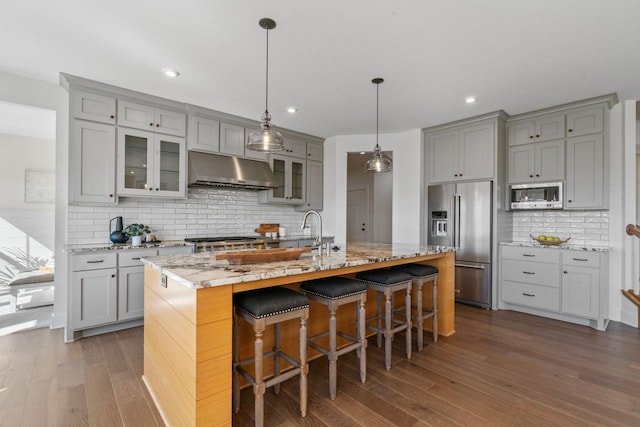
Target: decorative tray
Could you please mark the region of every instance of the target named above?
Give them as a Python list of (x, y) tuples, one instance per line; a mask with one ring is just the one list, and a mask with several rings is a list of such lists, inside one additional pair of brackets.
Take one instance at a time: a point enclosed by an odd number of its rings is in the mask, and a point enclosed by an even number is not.
[(271, 249), (239, 250), (226, 252), (216, 253), (211, 256), (213, 260), (228, 260), (229, 264), (236, 265), (247, 264), (264, 263), (271, 262), (297, 260), (303, 252), (310, 252), (313, 248), (273, 248)]
[[(531, 239), (543, 245), (561, 245), (567, 243), (571, 238), (570, 236), (569, 238), (562, 240), (563, 239), (557, 240), (548, 240), (545, 238), (544, 240), (540, 240), (541, 235), (537, 238), (532, 235), (530, 235)], [(543, 236), (546, 237), (553, 237), (551, 236)]]

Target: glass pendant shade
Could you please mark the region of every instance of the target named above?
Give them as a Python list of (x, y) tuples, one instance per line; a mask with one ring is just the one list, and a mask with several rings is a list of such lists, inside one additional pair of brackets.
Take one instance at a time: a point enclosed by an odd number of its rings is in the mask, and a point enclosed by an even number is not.
[(392, 164), (390, 159), (386, 157), (382, 154), (378, 145), (375, 146), (374, 152), (374, 156), (366, 162), (365, 167), (365, 172), (379, 173), (384, 172), (388, 172), (392, 171)]
[(263, 115), (263, 120), (260, 130), (255, 130), (250, 133), (245, 147), (250, 150), (262, 152), (275, 152), (284, 150), (283, 138), (281, 134), (274, 130), (270, 129), (270, 115), (267, 110)]
[(268, 65), (269, 49), (269, 41), (268, 32), (276, 27), (276, 22), (269, 18), (264, 18), (259, 21), (260, 27), (266, 29), (266, 66), (265, 99), (265, 111), (262, 117), (261, 129), (253, 131), (249, 134), (245, 148), (250, 150), (262, 152), (275, 152), (284, 150), (283, 137), (279, 132), (271, 129), (271, 116), (268, 110), (268, 85), (269, 69)]
[(365, 172), (378, 173), (388, 172), (392, 171), (392, 164), (390, 159), (384, 156), (378, 143), (378, 138), (379, 134), (378, 130), (379, 112), (378, 92), (380, 83), (384, 81), (382, 78), (375, 78), (371, 81), (376, 85), (376, 144), (373, 157), (366, 162), (365, 167)]

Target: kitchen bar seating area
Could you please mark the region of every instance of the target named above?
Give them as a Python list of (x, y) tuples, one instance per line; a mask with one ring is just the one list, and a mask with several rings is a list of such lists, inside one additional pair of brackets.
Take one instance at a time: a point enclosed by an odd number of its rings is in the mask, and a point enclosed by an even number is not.
[[(171, 425), (226, 425), (231, 423), (232, 368), (232, 338), (233, 296), (282, 286), (297, 292), (304, 281), (340, 277), (353, 278), (360, 273), (375, 269), (379, 276), (381, 269), (401, 264), (426, 262), (437, 267), (440, 273), (439, 288), (439, 331), (444, 337), (454, 333), (453, 276), (453, 249), (445, 247), (421, 247), (414, 245), (362, 243), (353, 244), (321, 257), (314, 254), (304, 254), (296, 261), (273, 262), (235, 267), (224, 261), (213, 260), (210, 253), (145, 258), (145, 359), (143, 379), (164, 419)], [(331, 328), (327, 319), (328, 312), (324, 306), (311, 304), (308, 323), (312, 336)], [(281, 336), (282, 350), (291, 355), (299, 347), (299, 328), (295, 321), (282, 324)], [(357, 336), (356, 321), (359, 316), (355, 310), (343, 310), (336, 322), (336, 329)], [(239, 344), (240, 360), (253, 357), (253, 343), (243, 339)], [(371, 357), (371, 351), (361, 351), (358, 372), (362, 380), (362, 363)], [(411, 348), (410, 315), (407, 311), (407, 332), (406, 350)], [(406, 294), (411, 288), (411, 276), (403, 274)], [(311, 346), (308, 360), (324, 356)], [(266, 333), (262, 337), (267, 348), (273, 342), (274, 336)], [(367, 304), (365, 315), (375, 315), (375, 304)], [(381, 363), (391, 366), (392, 359), (389, 350)], [(271, 376), (274, 367), (265, 364), (265, 376)], [(245, 327), (238, 336), (252, 336), (251, 330)], [(260, 422), (260, 416), (255, 414), (255, 420)], [(406, 304), (411, 308), (408, 294)], [(359, 353), (351, 351), (346, 357)], [(397, 271), (383, 270), (398, 275)], [(325, 374), (325, 381), (332, 382)]]

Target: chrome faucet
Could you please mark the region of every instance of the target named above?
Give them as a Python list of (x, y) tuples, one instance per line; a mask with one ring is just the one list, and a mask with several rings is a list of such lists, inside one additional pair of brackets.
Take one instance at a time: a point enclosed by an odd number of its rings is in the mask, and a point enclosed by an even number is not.
[[(322, 231), (322, 219), (319, 213), (314, 210), (310, 210), (305, 213), (301, 227), (302, 231), (305, 228), (308, 216), (313, 213), (318, 219), (318, 234), (314, 244), (318, 247), (318, 251), (321, 256), (323, 252)], [(326, 251), (329, 253), (329, 250)]]

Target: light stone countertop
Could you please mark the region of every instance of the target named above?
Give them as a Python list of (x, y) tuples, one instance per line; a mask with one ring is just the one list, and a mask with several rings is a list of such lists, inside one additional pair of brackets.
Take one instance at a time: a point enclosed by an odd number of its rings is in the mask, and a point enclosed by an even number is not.
[(539, 243), (529, 242), (501, 242), (500, 245), (507, 246), (526, 247), (531, 248), (560, 249), (582, 251), (608, 252), (610, 247), (602, 246), (592, 246), (588, 247), (583, 245), (573, 245), (568, 243), (557, 245), (544, 245)]
[(194, 246), (194, 243), (186, 242), (182, 240), (175, 240), (177, 241), (145, 242), (138, 246), (132, 246), (130, 242), (123, 244), (97, 244), (75, 245), (66, 245), (63, 249), (67, 252), (74, 253), (107, 251), (120, 250), (136, 249), (159, 248), (190, 246)]
[(425, 246), (402, 244), (365, 243), (334, 245), (341, 248), (336, 251), (332, 250), (330, 256), (320, 256), (310, 253), (303, 253), (298, 260), (274, 262), (257, 264), (231, 265), (225, 260), (212, 260), (210, 252), (152, 257), (142, 258), (144, 263), (189, 287), (197, 289), (282, 277), (306, 273), (351, 267), (420, 256), (432, 255), (453, 252), (454, 248), (439, 246)]

